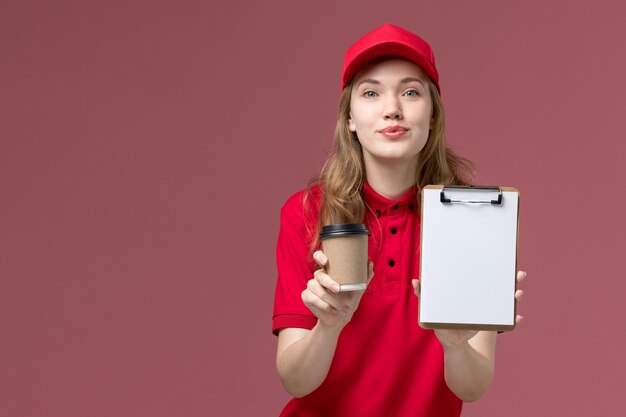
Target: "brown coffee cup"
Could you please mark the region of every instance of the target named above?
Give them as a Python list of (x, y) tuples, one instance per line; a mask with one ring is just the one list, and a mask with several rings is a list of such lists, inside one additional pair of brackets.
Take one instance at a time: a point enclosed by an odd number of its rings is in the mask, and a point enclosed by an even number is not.
[(336, 224), (324, 226), (320, 235), (322, 250), (328, 259), (326, 270), (329, 276), (340, 285), (340, 291), (352, 291), (363, 290), (367, 287), (368, 273), (368, 238), (369, 232), (364, 224)]

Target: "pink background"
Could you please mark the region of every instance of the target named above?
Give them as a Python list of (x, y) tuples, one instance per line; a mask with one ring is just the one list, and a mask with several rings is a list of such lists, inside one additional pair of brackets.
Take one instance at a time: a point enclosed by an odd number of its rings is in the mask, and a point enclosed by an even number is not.
[(521, 190), (520, 266), (529, 272), (520, 309), (527, 319), (515, 332), (499, 336), (497, 369), (493, 386), (479, 402), (465, 405), (464, 416), (622, 416), (625, 331), (623, 323), (625, 224), (624, 163), (626, 74), (624, 8), (614, 1), (516, 1), (209, 2), (205, 1), (42, 2), (5, 0), (0, 7), (0, 416), (214, 416), (277, 415), (288, 398), (274, 370), (275, 339), (270, 330), (276, 268), (274, 258), (279, 209), (286, 198), (317, 172), (328, 153), (338, 105), (339, 79), (343, 53), (352, 40), (384, 22), (396, 23), (422, 34), (435, 48), (447, 113), (450, 144), (478, 165), (477, 183), (516, 186)]

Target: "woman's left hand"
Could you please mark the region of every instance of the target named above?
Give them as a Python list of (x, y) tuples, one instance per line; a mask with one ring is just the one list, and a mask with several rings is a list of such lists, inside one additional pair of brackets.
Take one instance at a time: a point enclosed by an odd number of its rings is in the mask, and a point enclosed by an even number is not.
[[(452, 348), (464, 345), (479, 332), (475, 330), (465, 330), (443, 329), (435, 329), (435, 334), (444, 348)], [(415, 295), (419, 297), (420, 289), (420, 281), (413, 278), (412, 283)], [(516, 278), (518, 284), (522, 282), (527, 275), (525, 271), (518, 271)], [(520, 301), (523, 295), (523, 291), (518, 289), (515, 293), (516, 302)], [(517, 314), (516, 319), (516, 324), (519, 324), (523, 320), (523, 316)]]

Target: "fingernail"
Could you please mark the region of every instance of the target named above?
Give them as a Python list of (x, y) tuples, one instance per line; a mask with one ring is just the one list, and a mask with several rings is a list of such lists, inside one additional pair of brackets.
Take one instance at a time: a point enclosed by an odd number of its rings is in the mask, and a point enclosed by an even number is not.
[(337, 293), (340, 292), (340, 286), (336, 284), (332, 284), (331, 287), (333, 291)]
[(327, 264), (328, 258), (324, 255), (322, 255), (321, 260), (321, 262), (325, 264), (326, 262)]

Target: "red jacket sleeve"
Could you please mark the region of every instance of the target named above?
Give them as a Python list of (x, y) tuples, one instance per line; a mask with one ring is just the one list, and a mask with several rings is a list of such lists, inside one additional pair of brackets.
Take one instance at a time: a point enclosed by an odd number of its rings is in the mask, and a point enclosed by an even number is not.
[[(312, 329), (317, 324), (317, 319), (302, 301), (301, 294), (306, 287), (308, 280), (312, 278), (314, 270), (314, 262), (308, 262), (308, 256), (312, 233), (315, 233), (316, 227), (317, 211), (307, 212), (303, 205), (304, 190), (289, 198), (281, 210), (280, 217), (280, 227), (277, 244), (276, 257), (278, 276), (276, 286), (272, 331), (276, 335), (280, 329), (290, 327)], [(315, 200), (309, 202), (315, 207)]]

